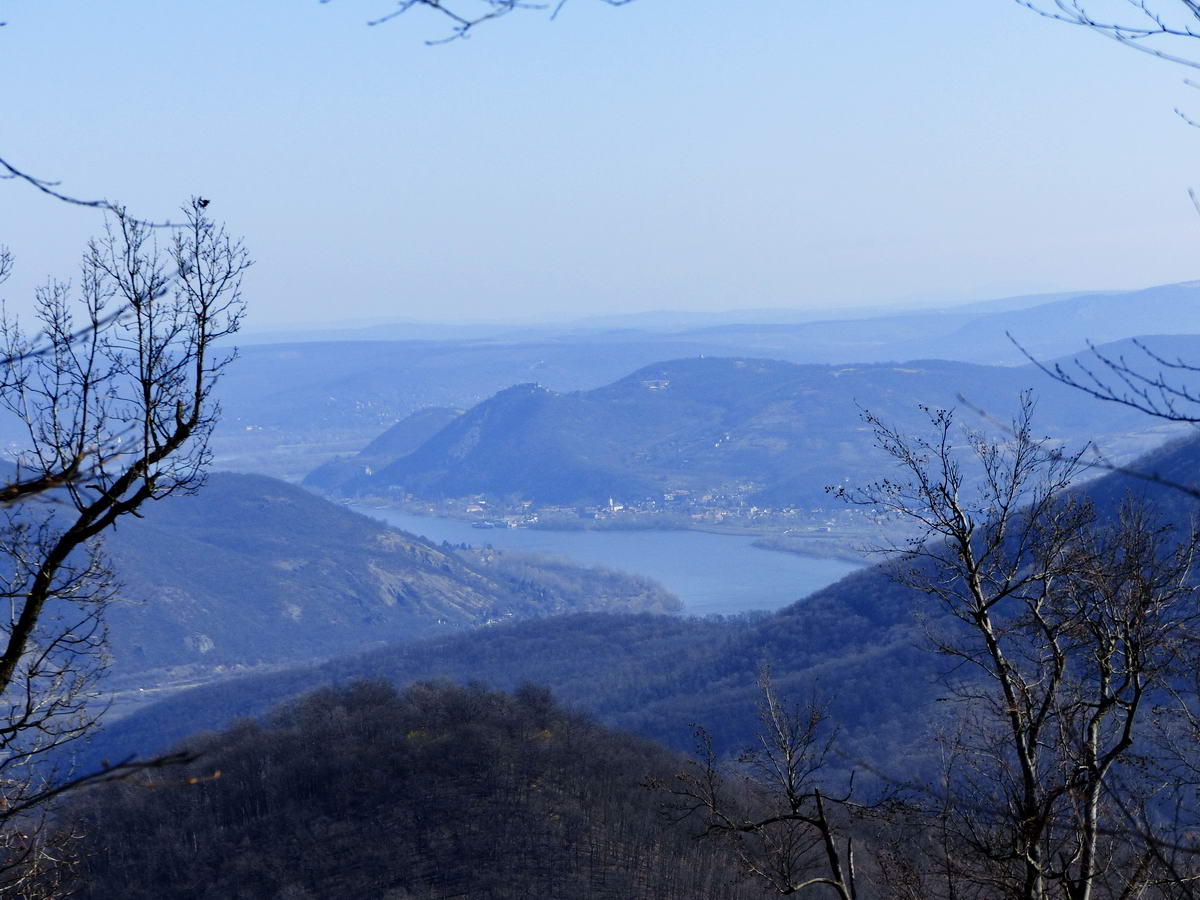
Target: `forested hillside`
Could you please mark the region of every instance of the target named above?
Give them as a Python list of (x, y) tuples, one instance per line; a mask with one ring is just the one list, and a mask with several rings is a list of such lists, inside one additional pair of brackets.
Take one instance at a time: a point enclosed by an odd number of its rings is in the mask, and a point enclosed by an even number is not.
[(214, 474), (200, 494), (171, 498), (148, 509), (144, 518), (116, 531), (107, 542), (125, 590), (109, 614), (114, 667), (121, 676), (181, 666), (212, 668), (274, 663), (295, 664), (384, 643), (527, 616), (541, 616), (582, 609), (672, 611), (680, 602), (648, 579), (512, 554), (492, 553), (485, 559), (470, 552), (438, 547), (280, 481), (262, 476)]
[(320, 665), (193, 689), (104, 727), (87, 753), (88, 762), (155, 751), (202, 728), (219, 728), (236, 716), (259, 715), (278, 702), (322, 684), (337, 684), (360, 678), (386, 679), (400, 685), (430, 678), (480, 682), (507, 691), (527, 682), (548, 686), (565, 702), (594, 712), (604, 721), (688, 751), (692, 746), (690, 722), (708, 724), (720, 752), (735, 752), (749, 740), (756, 726), (757, 679), (761, 665), (770, 664), (781, 690), (803, 694), (815, 686), (830, 700), (832, 713), (845, 730), (846, 747), (854, 752), (902, 759), (915, 739), (914, 723), (938, 711), (928, 704), (937, 691), (935, 659), (923, 652), (911, 594), (874, 568), (852, 576), (778, 613), (730, 620), (611, 614), (566, 615), (535, 622), (502, 624), (471, 633), (389, 647)]
[(435, 434), (462, 414), (462, 410), (439, 407), (430, 407), (416, 411), (392, 426), (351, 458), (330, 460), (308, 474), (304, 479), (305, 486), (335, 492), (344, 484), (360, 476), (372, 474), (374, 470), (414, 451)]
[(63, 818), (84, 837), (73, 849), (83, 858), (78, 896), (98, 900), (232, 900), (344, 898), (468, 898), (589, 897), (616, 900), (737, 900), (765, 895), (755, 884), (741, 884), (736, 869), (712, 844), (696, 841), (699, 821), (674, 822), (657, 814), (661, 798), (639, 784), (651, 776), (667, 780), (685, 765), (681, 758), (634, 736), (606, 730), (560, 707), (542, 689), (525, 687), (510, 697), (477, 689), (418, 684), (402, 693), (380, 683), (358, 683), (338, 690), (322, 690), (277, 711), (261, 724), (245, 722), (190, 743), (199, 759), (185, 769), (168, 770), (84, 793)]

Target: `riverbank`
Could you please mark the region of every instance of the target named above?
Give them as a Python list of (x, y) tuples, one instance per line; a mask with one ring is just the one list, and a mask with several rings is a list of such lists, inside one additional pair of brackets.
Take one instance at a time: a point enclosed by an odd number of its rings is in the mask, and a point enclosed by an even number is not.
[(864, 565), (878, 561), (878, 554), (871, 548), (875, 545), (864, 543), (865, 535), (825, 535), (797, 536), (785, 534), (766, 534), (755, 539), (753, 546), (761, 549), (816, 559), (829, 559)]
[(704, 529), (649, 529), (605, 528), (557, 530), (525, 527), (476, 528), (469, 518), (407, 514), (395, 507), (352, 505), (354, 510), (437, 543), (516, 550), (564, 557), (578, 564), (600, 566), (646, 576), (658, 582), (683, 601), (685, 615), (735, 615), (754, 610), (774, 610), (795, 602), (863, 566), (863, 560), (839, 558), (827, 553), (818, 557), (766, 550), (753, 544), (761, 535)]
[(878, 523), (850, 513), (844, 516), (824, 512), (808, 521), (761, 521), (749, 523), (742, 521), (716, 521), (681, 515), (614, 514), (600, 518), (547, 516), (534, 512), (467, 511), (457, 507), (434, 507), (426, 503), (397, 503), (380, 497), (340, 501), (355, 507), (386, 511), (419, 519), (449, 520), (462, 523), (480, 533), (471, 543), (487, 543), (489, 532), (511, 530), (566, 533), (615, 532), (691, 532), (753, 539), (753, 545), (759, 549), (817, 559), (837, 560), (863, 566), (875, 560), (872, 548), (889, 543), (896, 536)]

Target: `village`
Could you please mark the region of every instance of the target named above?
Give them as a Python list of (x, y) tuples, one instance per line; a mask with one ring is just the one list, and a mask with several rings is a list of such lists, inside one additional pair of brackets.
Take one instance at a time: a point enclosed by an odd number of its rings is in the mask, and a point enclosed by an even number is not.
[(848, 540), (877, 536), (889, 530), (887, 520), (873, 509), (860, 507), (785, 506), (781, 507), (758, 506), (744, 499), (747, 485), (728, 492), (695, 492), (685, 489), (668, 490), (658, 499), (625, 500), (614, 497), (599, 505), (570, 505), (540, 504), (530, 499), (507, 499), (482, 495), (436, 500), (396, 492), (373, 500), (415, 515), (446, 517), (469, 521), (479, 530), (526, 528), (557, 530), (624, 529), (683, 529), (769, 537), (772, 549), (790, 550), (789, 538), (808, 543), (811, 539)]

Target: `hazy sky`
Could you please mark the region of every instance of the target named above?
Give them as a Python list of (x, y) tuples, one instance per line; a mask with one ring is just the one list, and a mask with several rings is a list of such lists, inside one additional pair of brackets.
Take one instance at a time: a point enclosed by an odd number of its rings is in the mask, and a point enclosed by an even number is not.
[[(422, 40), (446, 33), (438, 16), (419, 10), (376, 29), (363, 23), (391, 8), (387, 0), (0, 0), (1, 155), (77, 194), (118, 199), (145, 216), (166, 216), (193, 192), (213, 199), (211, 210), (244, 237), (258, 263), (248, 284), (254, 327), (379, 316), (433, 320), (570, 317), (612, 311), (851, 305), (895, 300), (968, 299), (1036, 291), (1140, 286), (1199, 277), (1200, 221), (1185, 192), (1200, 181), (1200, 134), (1172, 114), (1176, 105), (1200, 115), (1200, 92), (1182, 85), (1187, 71), (1135, 54), (1095, 35), (1040, 19), (1009, 0), (862, 0), (858, 3), (781, 0), (641, 0), (615, 10), (594, 0), (571, 0), (556, 22), (541, 13), (515, 14), (449, 46), (426, 47)], [(21, 184), (0, 180), (0, 239), (17, 253), (18, 274), (0, 293), (17, 306), (49, 274), (70, 276), (99, 215), (50, 201)]]

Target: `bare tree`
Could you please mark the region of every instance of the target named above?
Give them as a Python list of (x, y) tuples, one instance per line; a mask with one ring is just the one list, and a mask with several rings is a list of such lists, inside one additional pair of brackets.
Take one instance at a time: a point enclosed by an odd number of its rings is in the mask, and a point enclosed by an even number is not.
[(976, 432), (959, 432), (949, 411), (930, 411), (930, 437), (907, 437), (868, 413), (877, 444), (892, 460), (898, 473), (854, 492), (839, 491), (847, 500), (880, 508), (918, 525), (921, 533), (903, 549), (893, 576), (935, 602), (927, 630), (932, 649), (951, 662), (945, 681), (957, 714), (941, 742), (944, 754), (943, 791), (930, 792), (926, 818), (945, 896), (997, 896), (1089, 900), (1102, 887), (1116, 896), (1133, 896), (1156, 880), (1179, 885), (1187, 882), (1178, 872), (1163, 872), (1146, 838), (1151, 822), (1130, 822), (1130, 811), (1144, 809), (1158, 783), (1140, 768), (1151, 745), (1151, 708), (1172, 701), (1176, 676), (1187, 668), (1194, 631), (1196, 593), (1191, 577), (1197, 537), (1179, 538), (1130, 505), (1116, 523), (1100, 523), (1090, 505), (1067, 490), (1080, 470), (1080, 456), (1067, 455), (1032, 433), (1032, 401), (1026, 396), (1005, 440), (996, 441)]
[(821, 786), (825, 768), (836, 738), (823, 707), (814, 699), (804, 706), (787, 706), (778, 697), (767, 672), (759, 680), (761, 695), (757, 744), (740, 755), (734, 764), (726, 767), (717, 759), (705, 728), (696, 727), (699, 760), (668, 784), (653, 782), (650, 786), (670, 796), (664, 812), (680, 823), (701, 817), (704, 838), (718, 841), (736, 858), (745, 874), (759, 879), (774, 892), (785, 895), (807, 893), (835, 895), (844, 900), (855, 900), (857, 893), (853, 841), (848, 832), (848, 816), (857, 806), (852, 800), (852, 785), (840, 794), (831, 795)]
[[(1065, 362), (1046, 363), (1027, 351), (1010, 332), (1007, 336), (1037, 368), (1056, 381), (1101, 402), (1116, 403), (1169, 422), (1200, 425), (1200, 367), (1177, 356), (1172, 358), (1156, 351), (1143, 339), (1130, 339), (1138, 357), (1132, 361), (1123, 353), (1105, 351), (1088, 342), (1088, 354), (1079, 354)], [(1188, 476), (1169, 477), (1152, 468), (1113, 464), (1093, 445), (1090, 450), (1089, 467), (1122, 474), (1128, 477), (1164, 487), (1195, 499), (1200, 499), (1200, 489)], [(986, 419), (990, 418), (987, 412), (974, 407), (968, 399), (960, 396), (959, 400)]]
[(52, 281), (37, 292), (36, 316), (41, 330), (31, 335), (9, 316), (0, 317), (0, 406), (23, 435), (2, 498), (8, 502), (0, 516), (0, 594), (8, 604), (0, 623), (0, 893), (30, 879), (52, 852), (39, 825), (45, 802), (72, 784), (111, 777), (129, 769), (124, 763), (101, 772), (75, 776), (36, 765), (46, 755), (85, 734), (96, 721), (95, 681), (107, 665), (103, 612), (117, 589), (99, 543), (102, 533), (149, 501), (198, 489), (210, 455), (207, 442), (219, 411), (211, 391), (234, 353), (218, 344), (237, 330), (242, 315), (241, 278), (250, 261), (242, 245), (207, 217), (204, 200), (195, 199), (184, 209), (185, 223), (162, 249), (153, 230), (116, 209), (103, 237), (90, 244), (77, 286)]

